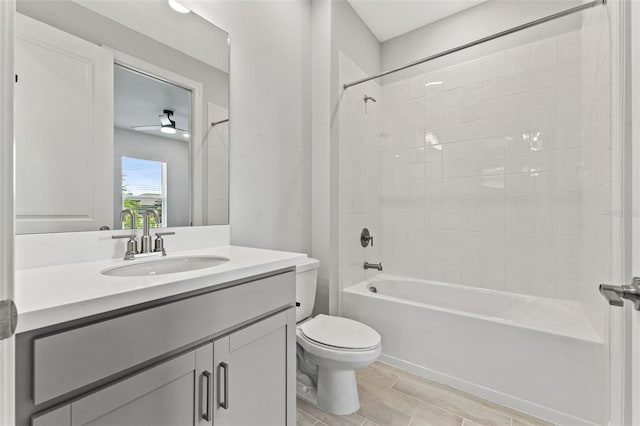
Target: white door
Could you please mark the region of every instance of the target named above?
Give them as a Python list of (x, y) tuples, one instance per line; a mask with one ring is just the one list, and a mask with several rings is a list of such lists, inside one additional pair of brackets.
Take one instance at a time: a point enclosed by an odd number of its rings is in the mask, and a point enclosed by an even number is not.
[(23, 15), (16, 14), (15, 68), (18, 79), (15, 89), (16, 197), (16, 229), (18, 233), (25, 233), (98, 230), (102, 226), (113, 226), (113, 54), (108, 50)]
[[(13, 221), (13, 78), (14, 73), (13, 64), (13, 22), (15, 10), (15, 4), (12, 0), (0, 1), (0, 302), (11, 300), (13, 296), (13, 240), (14, 236)], [(14, 372), (15, 368), (14, 355), (14, 337), (2, 338), (7, 329), (7, 318), (0, 312), (0, 425), (14, 425)], [(9, 306), (6, 302), (1, 306)]]

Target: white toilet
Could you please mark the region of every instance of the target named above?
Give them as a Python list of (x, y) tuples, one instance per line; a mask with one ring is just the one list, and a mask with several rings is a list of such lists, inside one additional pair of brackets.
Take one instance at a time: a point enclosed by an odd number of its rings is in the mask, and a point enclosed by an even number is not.
[(377, 359), (381, 352), (381, 339), (379, 333), (365, 324), (346, 318), (324, 315), (311, 316), (315, 301), (319, 260), (309, 258), (296, 267), (297, 317), (297, 396), (324, 411), (339, 415), (351, 414), (359, 409), (359, 401), (355, 373), (355, 369), (367, 367)]

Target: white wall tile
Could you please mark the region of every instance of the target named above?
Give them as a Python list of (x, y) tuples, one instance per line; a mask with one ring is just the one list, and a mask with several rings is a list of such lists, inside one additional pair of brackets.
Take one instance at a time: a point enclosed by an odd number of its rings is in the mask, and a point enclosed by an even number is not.
[(501, 52), (482, 58), (482, 75), (484, 81), (497, 79), (505, 76), (506, 72), (506, 61), (504, 52)]
[[(595, 64), (607, 61), (607, 55), (590, 48), (581, 57), (586, 42), (582, 33), (574, 32), (508, 50), (378, 88), (379, 101), (367, 116), (363, 114), (361, 94), (356, 93), (341, 112), (339, 226), (353, 236), (367, 223), (375, 224), (380, 246), (377, 253), (389, 273), (542, 296), (570, 299), (598, 300), (581, 286), (582, 275), (602, 276), (608, 273), (608, 263), (598, 258), (610, 255), (610, 161), (608, 133), (609, 75)], [(355, 241), (347, 237), (341, 243), (341, 266), (345, 279), (363, 276), (360, 269), (362, 252)], [(586, 123), (584, 116), (598, 118)], [(372, 155), (361, 154), (373, 149)]]
[(462, 87), (462, 104), (465, 105), (476, 103), (482, 101), (482, 86), (481, 82), (476, 84)]
[(506, 53), (506, 75), (512, 75), (524, 72), (530, 70), (530, 58), (531, 50), (529, 45), (525, 45), (520, 47), (508, 50)]
[(553, 67), (542, 68), (535, 71), (531, 73), (530, 79), (530, 83), (531, 89), (539, 89), (556, 85), (558, 78), (558, 71), (556, 66), (551, 66)]
[(556, 38), (552, 38), (531, 44), (531, 70), (538, 70), (548, 67), (557, 63), (558, 45)]
[(408, 99), (423, 98), (425, 94), (424, 76), (420, 76), (412, 78), (408, 81)]
[(530, 88), (530, 80), (531, 80), (529, 72), (525, 72), (521, 73), (507, 76), (505, 80), (505, 94), (509, 95), (518, 93), (527, 92)]
[(462, 86), (470, 86), (482, 82), (482, 62), (479, 60), (477, 60), (461, 65), (460, 69), (461, 83)]

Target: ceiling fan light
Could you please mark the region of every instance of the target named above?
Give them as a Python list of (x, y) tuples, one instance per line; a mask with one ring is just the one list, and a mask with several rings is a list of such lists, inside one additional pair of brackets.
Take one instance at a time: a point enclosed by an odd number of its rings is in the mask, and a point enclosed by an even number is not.
[(176, 133), (176, 129), (174, 127), (168, 126), (162, 126), (160, 129), (162, 133), (169, 134), (174, 134)]
[(180, 3), (176, 0), (168, 0), (168, 2), (171, 8), (175, 11), (179, 13), (185, 14), (190, 12), (190, 9), (186, 7)]

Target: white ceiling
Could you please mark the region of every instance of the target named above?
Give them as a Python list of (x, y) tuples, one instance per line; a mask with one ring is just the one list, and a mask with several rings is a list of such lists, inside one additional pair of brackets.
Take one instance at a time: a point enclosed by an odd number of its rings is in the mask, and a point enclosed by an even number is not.
[(451, 15), (484, 2), (488, 0), (347, 0), (356, 12), (380, 42), (383, 42)]
[(185, 89), (127, 69), (119, 66), (115, 66), (114, 73), (114, 127), (130, 130), (135, 126), (159, 125), (157, 129), (144, 131), (146, 133), (177, 140), (188, 141), (180, 131), (173, 135), (162, 133), (159, 128), (160, 124), (159, 115), (163, 114), (163, 110), (166, 109), (174, 111), (173, 119), (176, 123), (177, 128), (189, 131), (190, 91)]

